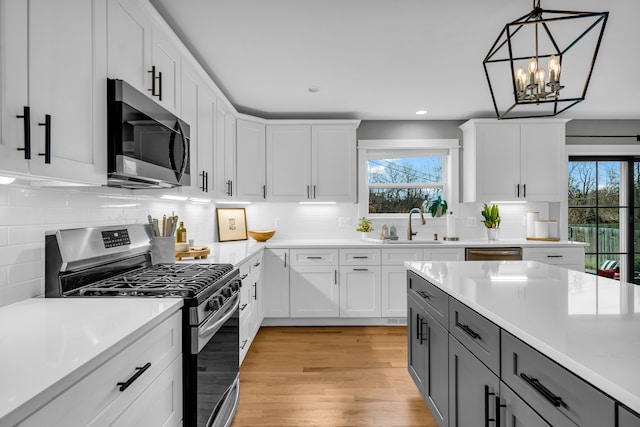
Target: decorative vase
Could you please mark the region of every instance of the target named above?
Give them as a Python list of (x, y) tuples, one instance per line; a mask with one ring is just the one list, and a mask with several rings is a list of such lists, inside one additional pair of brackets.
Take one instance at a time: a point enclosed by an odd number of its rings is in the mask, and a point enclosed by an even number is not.
[(487, 232), (488, 240), (491, 241), (495, 241), (499, 240), (499, 228), (486, 228)]
[(363, 232), (359, 233), (361, 234), (361, 240), (364, 241), (369, 237), (369, 232)]

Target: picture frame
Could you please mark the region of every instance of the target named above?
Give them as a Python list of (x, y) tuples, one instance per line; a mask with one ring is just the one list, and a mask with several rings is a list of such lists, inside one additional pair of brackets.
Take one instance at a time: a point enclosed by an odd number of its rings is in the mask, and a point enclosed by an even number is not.
[(221, 242), (248, 240), (245, 208), (216, 208), (218, 236), (218, 241)]

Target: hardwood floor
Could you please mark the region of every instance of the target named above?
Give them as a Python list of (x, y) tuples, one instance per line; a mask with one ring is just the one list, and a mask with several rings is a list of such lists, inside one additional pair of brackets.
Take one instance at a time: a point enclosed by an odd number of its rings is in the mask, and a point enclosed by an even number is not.
[(438, 427), (432, 417), (407, 371), (406, 327), (264, 327), (260, 329), (241, 367), (241, 402), (231, 427), (268, 426), (363, 426), (406, 427), (411, 426)]

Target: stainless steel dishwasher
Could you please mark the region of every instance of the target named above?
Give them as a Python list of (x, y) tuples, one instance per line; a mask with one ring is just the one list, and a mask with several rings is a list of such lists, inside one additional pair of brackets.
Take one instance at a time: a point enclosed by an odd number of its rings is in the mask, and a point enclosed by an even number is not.
[(472, 261), (480, 260), (481, 261), (504, 260), (522, 260), (522, 247), (511, 247), (489, 248), (477, 247), (479, 248), (465, 248), (465, 260)]

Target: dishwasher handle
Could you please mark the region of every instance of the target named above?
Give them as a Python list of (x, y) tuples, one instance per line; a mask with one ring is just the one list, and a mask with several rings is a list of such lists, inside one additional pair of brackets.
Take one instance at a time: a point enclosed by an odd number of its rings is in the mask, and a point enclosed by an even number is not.
[(484, 248), (474, 249), (466, 248), (466, 260), (522, 260), (522, 248), (516, 248), (488, 249)]

